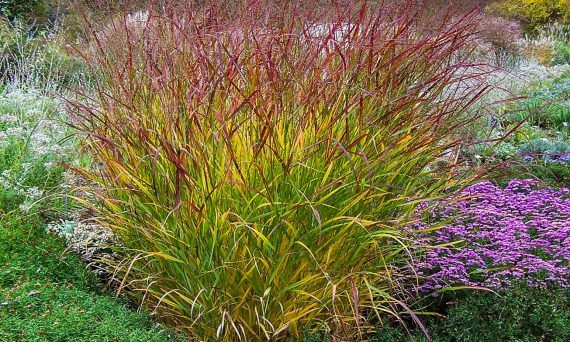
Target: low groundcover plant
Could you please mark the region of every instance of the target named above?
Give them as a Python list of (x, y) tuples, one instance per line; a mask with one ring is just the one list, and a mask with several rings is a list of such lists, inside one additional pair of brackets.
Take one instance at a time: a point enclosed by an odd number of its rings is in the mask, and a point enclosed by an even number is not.
[(233, 11), (220, 2), (202, 9), (189, 7), (150, 9), (146, 20), (133, 24), (114, 24), (102, 31), (93, 30), (91, 49), (77, 48), (99, 77), (96, 100), (70, 103), (75, 126), (87, 135), (85, 150), (92, 158), (93, 166), (78, 171), (95, 184), (86, 190), (98, 199), (93, 204), (105, 226), (122, 240), (121, 261), (105, 260), (117, 282), (118, 291), (127, 291), (167, 322), (185, 329), (198, 339), (273, 339), (299, 335), (303, 326), (327, 325), (333, 334), (351, 337), (371, 330), (370, 317), (399, 316), (400, 312), (414, 313), (406, 306), (406, 283), (415, 280), (408, 267), (409, 234), (403, 227), (411, 220), (418, 203), (442, 195), (443, 190), (461, 183), (451, 154), (459, 144), (459, 129), (475, 119), (471, 106), (488, 89), (478, 79), (488, 71), (482, 66), (469, 64), (475, 16), (450, 17), (427, 30), (411, 4), (395, 8), (367, 3), (349, 8), (338, 7), (321, 13), (302, 7), (258, 1)]

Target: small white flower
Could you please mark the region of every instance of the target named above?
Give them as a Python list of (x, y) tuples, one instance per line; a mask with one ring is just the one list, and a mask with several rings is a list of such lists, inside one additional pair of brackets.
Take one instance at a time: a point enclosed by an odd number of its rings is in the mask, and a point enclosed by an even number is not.
[(565, 127), (568, 127), (569, 123), (568, 125), (568, 122), (564, 122), (561, 124)]
[(44, 168), (49, 169), (53, 168), (56, 164), (55, 162), (51, 161), (44, 163)]
[(478, 155), (473, 156), (477, 159), (481, 159), (482, 157), (479, 155)]
[(23, 212), (27, 212), (31, 209), (31, 205), (24, 203), (19, 205), (19, 209)]
[(43, 133), (36, 133), (38, 134), (34, 134), (32, 141), (31, 148), (34, 153), (38, 155), (44, 155), (50, 153), (55, 146), (52, 146), (50, 137)]
[(32, 109), (27, 111), (26, 115), (30, 117), (40, 117), (42, 116), (42, 112), (40, 110), (36, 109)]
[(9, 136), (18, 136), (22, 134), (23, 132), (23, 128), (21, 127), (11, 127), (6, 130), (6, 134)]
[(40, 189), (36, 187), (31, 187), (26, 190), (26, 195), (29, 199), (34, 200), (40, 198), (43, 194), (43, 190)]
[(13, 123), (17, 121), (19, 119), (14, 115), (7, 114), (5, 115), (0, 115), (0, 122), (9, 123)]
[(13, 187), (13, 185), (9, 178), (7, 177), (0, 177), (0, 186), (5, 189), (8, 189)]
[(32, 166), (32, 164), (28, 162), (24, 162), (26, 163), (22, 163), (21, 165), (25, 172), (29, 171)]

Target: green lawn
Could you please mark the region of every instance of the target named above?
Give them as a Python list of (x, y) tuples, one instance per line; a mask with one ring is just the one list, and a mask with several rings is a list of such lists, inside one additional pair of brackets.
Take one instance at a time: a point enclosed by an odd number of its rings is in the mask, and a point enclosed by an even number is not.
[(85, 268), (85, 264), (76, 256), (66, 251), (63, 241), (47, 233), (41, 223), (29, 222), (24, 223), (6, 222), (0, 222), (0, 340), (13, 341), (173, 341), (172, 333), (160, 327), (156, 328), (146, 313), (136, 313), (109, 295), (102, 292), (103, 288), (97, 284), (96, 277)]

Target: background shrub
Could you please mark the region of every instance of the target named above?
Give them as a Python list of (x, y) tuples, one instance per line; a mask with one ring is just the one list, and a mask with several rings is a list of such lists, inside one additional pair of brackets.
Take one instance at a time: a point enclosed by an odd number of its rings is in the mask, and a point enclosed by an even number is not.
[[(518, 22), (500, 17), (485, 15), (481, 15), (479, 22), (480, 37), (482, 38), (482, 43), (490, 44), (493, 55), (493, 61), (494, 65), (506, 68), (513, 68), (519, 65), (521, 57), (523, 53), (518, 43), (519, 40), (522, 35), (522, 30)], [(483, 50), (483, 46), (479, 47)]]
[(10, 21), (14, 21), (18, 19), (29, 21), (39, 20), (41, 21), (45, 21), (49, 15), (50, 1), (42, 0), (0, 0), (0, 14)]
[(537, 33), (541, 27), (549, 23), (560, 22), (566, 24), (570, 24), (570, 2), (567, 0), (502, 0), (491, 4), (488, 8), (491, 13), (505, 16), (520, 20), (528, 32)]

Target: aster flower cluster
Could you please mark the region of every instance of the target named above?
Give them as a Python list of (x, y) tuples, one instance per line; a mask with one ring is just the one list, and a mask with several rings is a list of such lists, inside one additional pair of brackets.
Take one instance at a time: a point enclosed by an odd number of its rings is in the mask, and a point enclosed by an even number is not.
[[(508, 286), (513, 282), (525, 282), (532, 287), (545, 287), (555, 284), (570, 289), (570, 189), (565, 188), (557, 189), (546, 187), (533, 180), (512, 180), (504, 190), (490, 182), (483, 182), (467, 188), (452, 200), (431, 210), (429, 219), (424, 219), (415, 224), (418, 236), (417, 245), (433, 246), (422, 253), (416, 264), (420, 276), (426, 279), (419, 290), (428, 292), (451, 286), (482, 286), (492, 288), (500, 288)], [(432, 226), (429, 221), (449, 222), (443, 228), (426, 233), (426, 229)]]

